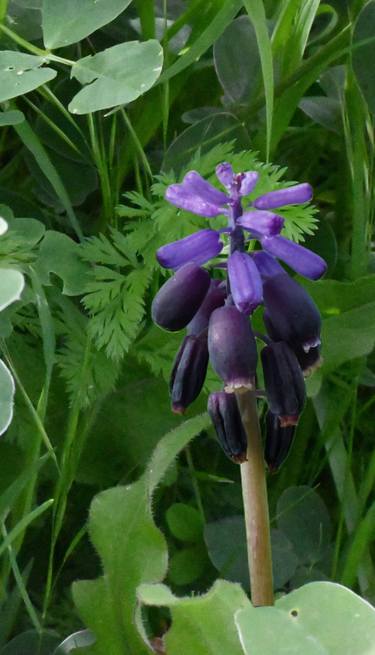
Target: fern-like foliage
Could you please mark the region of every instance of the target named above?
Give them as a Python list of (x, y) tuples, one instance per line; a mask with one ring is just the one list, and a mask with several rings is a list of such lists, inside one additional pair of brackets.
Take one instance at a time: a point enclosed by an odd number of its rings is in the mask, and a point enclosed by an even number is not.
[(56, 319), (56, 325), (61, 344), (56, 355), (56, 359), (61, 375), (64, 379), (71, 404), (78, 404), (80, 409), (86, 409), (94, 403), (99, 397), (104, 396), (114, 389), (120, 372), (120, 364), (114, 362), (107, 357), (104, 351), (98, 351), (88, 336), (88, 320), (70, 300), (59, 297), (59, 306)]
[(117, 362), (121, 359), (137, 336), (140, 329), (145, 310), (144, 303), (144, 296), (149, 284), (154, 266), (146, 265), (131, 239), (117, 230), (112, 229), (110, 238), (102, 235), (88, 239), (82, 247), (82, 257), (94, 265), (82, 302), (89, 315), (88, 334), (99, 350), (104, 348), (108, 357)]

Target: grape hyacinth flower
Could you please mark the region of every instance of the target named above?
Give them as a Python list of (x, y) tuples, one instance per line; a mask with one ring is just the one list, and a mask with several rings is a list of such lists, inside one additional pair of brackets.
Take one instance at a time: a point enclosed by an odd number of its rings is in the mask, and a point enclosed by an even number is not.
[[(312, 188), (306, 182), (255, 196), (259, 175), (255, 170), (235, 174), (230, 163), (223, 163), (216, 167), (216, 175), (224, 190), (220, 190), (204, 179), (195, 171), (188, 172), (182, 182), (168, 186), (165, 197), (169, 202), (179, 208), (210, 220), (209, 226), (179, 240), (159, 247), (156, 255), (161, 267), (174, 270), (174, 275), (161, 287), (152, 304), (152, 318), (161, 328), (175, 331), (187, 326), (187, 334), (177, 354), (171, 376), (170, 389), (173, 410), (182, 413), (199, 394), (203, 386), (209, 358), (212, 367), (223, 382), (223, 390), (209, 395), (208, 410), (225, 453), (234, 461), (243, 462), (246, 458), (243, 429), (237, 407), (236, 394), (256, 390), (257, 348), (249, 317), (257, 307), (264, 304), (264, 321), (267, 333), (263, 338), (266, 344), (261, 356), (265, 382), (265, 392), (269, 408), (267, 424), (266, 459), (272, 468), (277, 468), (287, 454), (305, 398), (304, 377), (320, 363), (320, 313), (307, 292), (289, 275), (280, 262), (284, 263), (301, 276), (314, 280), (318, 279), (326, 272), (326, 263), (320, 256), (281, 235), (285, 220), (277, 211), (286, 206), (308, 203), (312, 197)], [(204, 265), (215, 259), (212, 268), (226, 269), (226, 280), (212, 279)], [(218, 215), (227, 217), (227, 227), (215, 229), (215, 219)], [(229, 243), (229, 253), (225, 262), (221, 254), (225, 243)], [(244, 199), (252, 193), (253, 200)]]

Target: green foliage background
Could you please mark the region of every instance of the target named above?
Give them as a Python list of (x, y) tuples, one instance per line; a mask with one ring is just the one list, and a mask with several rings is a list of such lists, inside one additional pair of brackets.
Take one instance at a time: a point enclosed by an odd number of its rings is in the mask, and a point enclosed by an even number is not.
[[(308, 380), (308, 401), (299, 425), (292, 453), (279, 474), (269, 479), (275, 586), (280, 598), (271, 619), (291, 646), (305, 651), (318, 622), (289, 618), (294, 601), (317, 609), (326, 595), (342, 613), (331, 622), (341, 632), (345, 611), (358, 611), (363, 621), (363, 642), (348, 642), (349, 653), (361, 655), (374, 637), (373, 618), (367, 604), (340, 587), (325, 587), (328, 581), (345, 584), (371, 603), (375, 602), (374, 505), (375, 270), (373, 249), (375, 84), (371, 66), (375, 53), (375, 2), (300, 0), (113, 0), (108, 1), (0, 0), (0, 214), (9, 228), (0, 237), (0, 346), (3, 362), (0, 373), (0, 429), (14, 416), (0, 443), (0, 655), (19, 653), (26, 642), (30, 654), (51, 655), (65, 636), (87, 626), (97, 634), (97, 645), (89, 645), (90, 634), (81, 635), (83, 653), (150, 653), (150, 637), (163, 635), (168, 627), (167, 653), (213, 653), (225, 643), (225, 653), (277, 653), (278, 643), (265, 642), (248, 600), (239, 472), (220, 452), (205, 412), (207, 392), (219, 384), (211, 370), (204, 393), (183, 419), (170, 414), (167, 380), (182, 335), (162, 332), (150, 323), (150, 301), (167, 276), (154, 259), (157, 247), (206, 225), (206, 221), (165, 203), (165, 188), (193, 168), (212, 181), (215, 165), (229, 159), (237, 171), (255, 169), (261, 174), (257, 194), (298, 180), (313, 184), (315, 205), (285, 210), (286, 236), (303, 242), (328, 260), (326, 279), (315, 283), (301, 280), (322, 311), (323, 367)], [(321, 624), (320, 642), (310, 653), (336, 653), (328, 627)], [(206, 629), (207, 643), (198, 638), (214, 618), (221, 630)], [(260, 311), (253, 318), (261, 331)]]

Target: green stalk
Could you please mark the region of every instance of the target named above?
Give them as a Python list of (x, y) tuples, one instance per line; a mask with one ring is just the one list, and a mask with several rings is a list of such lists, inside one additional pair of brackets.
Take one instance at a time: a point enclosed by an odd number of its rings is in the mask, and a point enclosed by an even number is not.
[(270, 606), (274, 604), (269, 515), (264, 460), (255, 393), (249, 391), (244, 393), (236, 393), (237, 401), (248, 440), (247, 460), (241, 464), (241, 477), (245, 519), (251, 594), (251, 599), (254, 606)]
[(113, 213), (113, 209), (111, 189), (109, 177), (105, 159), (103, 159), (103, 149), (97, 134), (95, 126), (94, 118), (92, 114), (88, 114), (88, 123), (90, 135), (92, 154), (94, 161), (98, 171), (102, 196), (103, 208), (99, 226), (99, 231), (103, 231), (112, 220)]

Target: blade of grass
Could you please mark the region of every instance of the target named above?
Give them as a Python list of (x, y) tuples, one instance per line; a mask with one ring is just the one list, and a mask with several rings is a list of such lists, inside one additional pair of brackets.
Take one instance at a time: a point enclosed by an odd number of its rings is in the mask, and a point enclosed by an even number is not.
[(241, 0), (227, 0), (208, 26), (198, 38), (191, 45), (186, 47), (184, 54), (168, 68), (164, 72), (159, 79), (157, 84), (162, 84), (184, 70), (199, 59), (212, 45), (222, 33), (226, 27), (236, 15), (241, 7)]
[(70, 221), (72, 228), (80, 240), (84, 237), (81, 228), (77, 219), (67, 192), (57, 170), (50, 159), (47, 152), (39, 138), (33, 130), (29, 122), (26, 119), (23, 123), (13, 126), (19, 137), (25, 146), (31, 153), (34, 157), (37, 164), (51, 185), (64, 208)]
[(357, 527), (350, 547), (346, 555), (344, 569), (341, 578), (341, 583), (346, 586), (351, 587), (355, 584), (359, 569), (363, 561), (365, 553), (373, 541), (375, 534), (375, 501), (374, 501), (366, 514)]
[(47, 510), (51, 507), (54, 502), (54, 499), (49, 499), (23, 517), (11, 531), (9, 532), (0, 545), (0, 557), (8, 548), (18, 537), (24, 533), (27, 527)]

